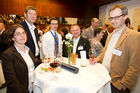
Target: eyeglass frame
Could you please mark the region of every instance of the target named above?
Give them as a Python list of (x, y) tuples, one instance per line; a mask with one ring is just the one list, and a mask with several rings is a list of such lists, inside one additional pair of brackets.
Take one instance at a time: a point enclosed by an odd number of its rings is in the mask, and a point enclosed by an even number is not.
[(26, 32), (23, 32), (21, 33), (18, 32), (13, 35), (16, 36), (26, 35)]
[(58, 25), (58, 23), (51, 23), (51, 25)]
[(114, 20), (112, 19), (117, 20), (122, 16), (125, 16), (122, 14), (121, 15), (113, 17), (109, 17), (108, 20)]

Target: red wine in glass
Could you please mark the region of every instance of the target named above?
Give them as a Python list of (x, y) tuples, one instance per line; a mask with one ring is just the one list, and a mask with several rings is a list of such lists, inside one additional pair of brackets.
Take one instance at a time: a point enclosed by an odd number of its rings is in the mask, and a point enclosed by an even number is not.
[(55, 61), (51, 63), (50, 62), (50, 66), (53, 68), (57, 68), (59, 65), (60, 64), (56, 61)]

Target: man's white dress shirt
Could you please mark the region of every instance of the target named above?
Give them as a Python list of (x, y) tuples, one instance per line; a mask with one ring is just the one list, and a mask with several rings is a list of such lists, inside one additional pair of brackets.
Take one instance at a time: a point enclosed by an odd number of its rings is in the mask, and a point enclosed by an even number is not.
[(34, 76), (34, 71), (35, 67), (33, 61), (30, 56), (29, 53), (29, 49), (26, 45), (25, 47), (25, 51), (27, 53), (24, 53), (24, 52), (19, 50), (17, 46), (16, 48), (16, 45), (14, 45), (16, 49), (20, 54), (24, 60), (27, 65), (28, 70), (29, 82), (28, 91), (29, 89), (30, 93), (33, 91), (33, 86), (34, 78), (35, 74)]
[(33, 39), (35, 46), (35, 56), (38, 56), (39, 54), (39, 48), (36, 41), (36, 38), (34, 30), (36, 27), (33, 25), (31, 26), (26, 19), (25, 22), (26, 22), (28, 26)]
[(73, 53), (76, 53), (76, 49), (80, 38), (80, 35), (77, 39), (73, 38), (73, 42), (74, 44), (73, 49)]
[(107, 46), (107, 47), (103, 60), (103, 64), (108, 70), (109, 72), (110, 70), (110, 61), (111, 63), (113, 49), (115, 48), (115, 44), (116, 45), (119, 38), (125, 27), (124, 27), (119, 31), (117, 32), (114, 30), (111, 38)]
[[(54, 47), (55, 43), (54, 41), (55, 41), (53, 36), (54, 35), (54, 31), (52, 30), (49, 31), (42, 36), (42, 46), (41, 50), (43, 55), (43, 57), (47, 58), (50, 57), (52, 58), (56, 56), (54, 56), (55, 45)], [(58, 45), (59, 51), (58, 55), (62, 56), (62, 44), (63, 44), (61, 35), (60, 34), (56, 32), (58, 37)], [(53, 35), (51, 33), (50, 31), (52, 31)]]

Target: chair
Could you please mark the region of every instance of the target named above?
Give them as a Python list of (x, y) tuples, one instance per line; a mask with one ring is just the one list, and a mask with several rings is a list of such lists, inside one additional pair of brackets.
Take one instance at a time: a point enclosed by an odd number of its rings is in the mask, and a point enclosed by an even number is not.
[[(0, 59), (0, 93), (6, 93), (5, 81), (2, 68), (2, 61)], [(2, 85), (3, 85), (3, 86), (2, 87)]]
[(43, 93), (42, 89), (38, 86), (37, 85), (33, 85), (33, 93)]

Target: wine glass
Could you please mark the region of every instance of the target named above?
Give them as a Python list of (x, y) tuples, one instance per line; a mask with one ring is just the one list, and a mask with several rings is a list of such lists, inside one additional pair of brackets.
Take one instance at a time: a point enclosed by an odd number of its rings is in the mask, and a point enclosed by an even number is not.
[(56, 60), (53, 61), (55, 62), (51, 62), (50, 65), (52, 68), (57, 68), (59, 66), (59, 62)]
[(58, 73), (61, 72), (61, 62), (60, 64), (59, 60), (55, 59), (54, 61), (50, 63), (50, 67), (54, 68), (56, 70), (54, 71)]
[(94, 58), (96, 57), (96, 50), (94, 48), (90, 48), (92, 49), (89, 49), (89, 58), (90, 56), (89, 60), (90, 64), (93, 60), (94, 62)]

